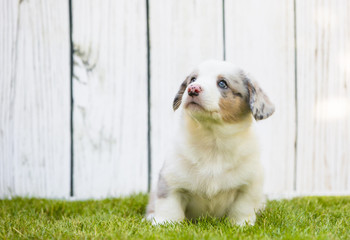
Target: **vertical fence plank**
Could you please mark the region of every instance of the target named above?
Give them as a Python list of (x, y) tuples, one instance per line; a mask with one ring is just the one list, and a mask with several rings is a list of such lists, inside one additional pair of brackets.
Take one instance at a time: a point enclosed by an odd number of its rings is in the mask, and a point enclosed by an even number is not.
[(12, 196), (65, 197), (69, 196), (70, 164), (70, 118), (69, 114), (70, 110), (69, 23), (68, 5), (67, 1), (37, 1), (1, 1), (0, 6), (0, 64), (1, 68), (0, 75), (0, 197)]
[(147, 190), (147, 62), (146, 5), (145, 1), (129, 0), (114, 1), (82, 0), (73, 0), (74, 78), (73, 88), (74, 102), (74, 184), (75, 196), (81, 198), (115, 196)]
[(294, 166), (295, 118), (295, 94), (294, 89), (295, 85), (294, 72), (294, 47), (293, 0), (270, 0), (266, 1), (250, 0), (247, 1), (225, 0), (226, 48), (227, 61), (231, 61), (240, 66), (251, 74), (259, 82), (261, 86), (267, 93), (276, 107), (274, 115), (270, 118), (257, 123), (258, 134), (261, 139), (262, 155), (262, 160), (265, 167), (265, 191), (271, 193), (276, 193), (288, 191), (292, 191), (294, 183)]
[(170, 138), (174, 133), (175, 115), (172, 108), (172, 101), (180, 85), (191, 69), (202, 61), (209, 59), (222, 59), (223, 54), (222, 9), (222, 2), (214, 0), (184, 0), (174, 1), (150, 0), (150, 28), (151, 54), (151, 140), (152, 152), (152, 188), (155, 185), (159, 171), (163, 162), (167, 155), (168, 148), (171, 144)]
[(298, 107), (299, 111), (298, 126), (298, 135), (297, 190), (301, 192), (350, 191), (350, 157), (349, 153), (350, 133), (350, 29), (350, 2), (346, 0), (338, 1), (304, 1), (296, 0), (297, 21), (298, 71)]

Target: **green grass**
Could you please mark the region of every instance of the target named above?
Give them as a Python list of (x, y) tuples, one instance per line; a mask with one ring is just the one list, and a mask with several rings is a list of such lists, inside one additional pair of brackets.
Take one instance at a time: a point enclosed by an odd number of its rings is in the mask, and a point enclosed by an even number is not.
[(137, 195), (126, 198), (95, 201), (78, 201), (74, 202), (37, 199), (25, 199), (19, 198), (11, 200), (0, 200), (0, 239), (16, 239), (20, 238), (31, 239), (70, 239), (74, 238), (121, 239), (259, 239), (350, 239), (350, 197), (317, 197), (297, 198), (292, 200), (274, 201), (269, 201), (265, 209), (258, 218), (255, 226), (239, 227), (233, 226), (225, 219), (204, 218), (195, 222), (185, 221), (179, 224), (163, 226), (153, 226), (149, 223), (142, 220), (147, 200), (147, 195)]

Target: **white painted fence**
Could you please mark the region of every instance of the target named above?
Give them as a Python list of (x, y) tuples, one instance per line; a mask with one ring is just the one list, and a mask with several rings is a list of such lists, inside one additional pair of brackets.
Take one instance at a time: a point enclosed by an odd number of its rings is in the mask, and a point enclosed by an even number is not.
[(72, 195), (78, 198), (97, 198), (124, 195), (147, 190), (149, 185), (154, 186), (157, 174), (166, 155), (167, 139), (172, 133), (173, 122), (172, 100), (180, 84), (192, 66), (208, 58), (231, 60), (253, 74), (268, 93), (276, 106), (276, 112), (270, 119), (256, 123), (262, 137), (263, 161), (266, 171), (266, 192), (277, 194), (350, 193), (350, 2), (346, 0), (305, 1), (301, 0), (117, 0), (101, 1), (95, 0), (47, 1), (31, 0), (0, 0), (0, 197), (27, 196), (66, 198)]

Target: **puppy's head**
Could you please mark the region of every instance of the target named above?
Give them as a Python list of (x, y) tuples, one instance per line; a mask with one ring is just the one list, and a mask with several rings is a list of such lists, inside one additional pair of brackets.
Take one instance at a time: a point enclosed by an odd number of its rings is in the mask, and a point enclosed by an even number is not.
[(256, 120), (262, 120), (272, 115), (274, 111), (274, 106), (269, 99), (256, 82), (254, 82), (240, 69), (228, 62), (218, 61), (207, 61), (197, 67), (182, 83), (178, 92), (175, 97), (173, 104), (174, 111), (179, 108), (182, 103), (183, 109), (198, 119), (204, 119), (212, 118), (230, 123), (234, 123), (242, 121), (252, 114)]

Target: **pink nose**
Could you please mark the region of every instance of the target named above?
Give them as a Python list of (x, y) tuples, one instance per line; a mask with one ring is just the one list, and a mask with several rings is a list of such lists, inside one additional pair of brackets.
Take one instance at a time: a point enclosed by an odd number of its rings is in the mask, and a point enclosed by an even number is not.
[(191, 96), (198, 96), (199, 94), (202, 90), (200, 86), (201, 85), (195, 84), (191, 84), (188, 88), (188, 95)]

